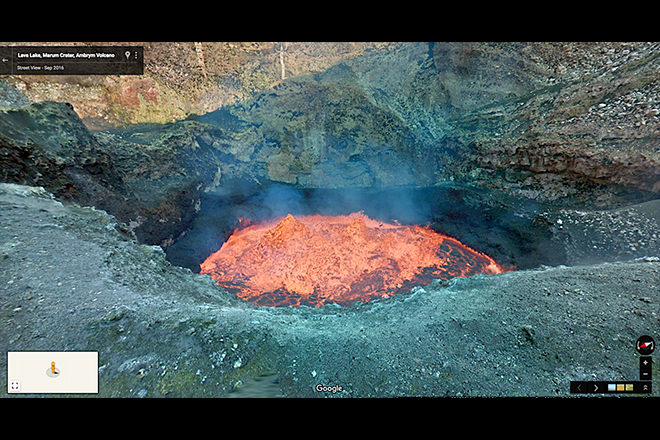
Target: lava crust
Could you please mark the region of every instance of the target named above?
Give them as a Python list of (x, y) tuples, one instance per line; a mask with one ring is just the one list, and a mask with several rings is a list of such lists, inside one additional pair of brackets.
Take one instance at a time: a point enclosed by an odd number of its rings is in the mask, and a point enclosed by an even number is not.
[(495, 274), (505, 271), (493, 259), (466, 246), (455, 239), (436, 232), (426, 226), (392, 224), (376, 221), (359, 212), (344, 216), (313, 215), (296, 218), (290, 214), (282, 219), (276, 219), (235, 231), (223, 246), (201, 264), (201, 274), (208, 274), (221, 286), (253, 304), (267, 306), (321, 306), (327, 303), (334, 303), (344, 306), (390, 296), (400, 290), (409, 289), (418, 284), (427, 284), (434, 279), (444, 280), (478, 274)]

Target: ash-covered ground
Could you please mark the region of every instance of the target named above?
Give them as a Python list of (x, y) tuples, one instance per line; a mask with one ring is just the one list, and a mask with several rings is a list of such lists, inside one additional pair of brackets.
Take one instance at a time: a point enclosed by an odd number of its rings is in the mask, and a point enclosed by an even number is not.
[[(659, 339), (660, 202), (660, 107), (660, 46), (656, 43), (407, 43), (395, 44), (145, 43), (145, 75), (138, 77), (3, 77), (0, 83), (0, 181), (0, 237), (0, 346), (1, 350), (93, 350), (99, 352), (99, 397), (216, 396), (364, 397), (375, 396), (568, 396), (570, 380), (638, 380), (636, 339), (645, 333)], [(199, 263), (222, 244), (241, 215), (256, 220), (293, 213), (292, 207), (309, 213), (344, 214), (362, 210), (372, 218), (426, 224), (518, 270), (499, 275), (464, 278), (419, 287), (387, 299), (349, 307), (273, 308), (253, 306), (221, 290), (210, 277), (197, 274)], [(6, 375), (6, 357), (0, 356), (0, 374)]]
[[(91, 350), (99, 352), (99, 393), (84, 397), (258, 397), (531, 396), (568, 396), (571, 380), (639, 380), (639, 357), (634, 344), (640, 335), (660, 336), (660, 254), (651, 232), (639, 228), (657, 228), (658, 204), (648, 203), (615, 211), (566, 211), (547, 213), (547, 221), (559, 224), (557, 240), (575, 255), (587, 255), (588, 246), (607, 247), (627, 262), (595, 262), (515, 271), (492, 276), (475, 276), (414, 288), (410, 293), (346, 308), (330, 305), (319, 308), (270, 308), (254, 306), (222, 291), (210, 278), (170, 264), (159, 247), (142, 245), (115, 218), (99, 210), (60, 203), (43, 189), (10, 184), (0, 184), (0, 350)], [(655, 363), (651, 396), (658, 396), (660, 374)], [(0, 357), (1, 382), (7, 382), (6, 356)], [(605, 249), (598, 249), (597, 258), (607, 254)]]

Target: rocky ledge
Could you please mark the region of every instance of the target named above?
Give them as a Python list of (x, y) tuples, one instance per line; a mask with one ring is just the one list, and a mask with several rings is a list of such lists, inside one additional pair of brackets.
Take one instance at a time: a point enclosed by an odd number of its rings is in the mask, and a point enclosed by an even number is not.
[[(638, 377), (633, 341), (642, 334), (658, 335), (658, 196), (660, 178), (658, 65), (660, 50), (658, 44), (406, 43), (353, 52), (319, 68), (300, 70), (296, 76), (257, 81), (214, 111), (183, 112), (172, 122), (141, 117), (142, 124), (94, 127), (80, 109), (54, 98), (33, 103), (12, 78), (0, 85), (3, 95), (0, 125), (0, 192), (1, 341), (3, 350), (98, 350), (100, 361), (100, 396), (227, 396), (261, 375), (277, 380), (276, 394), (288, 396), (567, 395), (569, 380), (618, 380)], [(503, 213), (511, 225), (523, 217), (545, 234), (543, 240), (566, 264), (441, 282), (386, 299), (345, 307), (262, 308), (250, 305), (225, 292), (208, 277), (169, 264), (163, 251), (187, 233), (209, 195), (258, 193), (278, 183), (298, 189), (362, 188), (371, 189), (430, 188), (455, 184), (484, 189), (491, 197), (528, 205), (533, 213), (512, 209)], [(127, 87), (127, 103), (157, 103), (155, 85), (147, 82)], [(509, 232), (524, 246), (530, 243), (519, 228)], [(237, 71), (222, 84), (235, 84)]]
[[(99, 393), (91, 397), (223, 397), (244, 396), (279, 397), (504, 396), (568, 396), (571, 380), (637, 380), (639, 371), (634, 342), (642, 334), (657, 335), (660, 325), (658, 313), (660, 261), (657, 257), (644, 257), (624, 263), (547, 268), (439, 282), (385, 299), (347, 307), (328, 305), (318, 308), (276, 308), (253, 306), (226, 293), (209, 278), (168, 264), (160, 248), (140, 244), (120, 232), (116, 218), (96, 209), (61, 204), (41, 188), (2, 184), (0, 188), (0, 345), (3, 352), (25, 350), (90, 350), (99, 352)], [(0, 357), (0, 375), (7, 381), (6, 356)], [(653, 388), (658, 390), (660, 372), (654, 371)]]

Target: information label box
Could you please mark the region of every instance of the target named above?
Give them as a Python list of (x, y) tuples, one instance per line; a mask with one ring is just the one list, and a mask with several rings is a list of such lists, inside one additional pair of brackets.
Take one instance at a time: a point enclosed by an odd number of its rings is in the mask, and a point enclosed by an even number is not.
[(142, 46), (0, 46), (0, 75), (144, 75), (144, 50)]
[(98, 351), (72, 351), (68, 352), (46, 351), (18, 351), (7, 353), (7, 362), (8, 368), (7, 381), (8, 393), (94, 393), (98, 393)]

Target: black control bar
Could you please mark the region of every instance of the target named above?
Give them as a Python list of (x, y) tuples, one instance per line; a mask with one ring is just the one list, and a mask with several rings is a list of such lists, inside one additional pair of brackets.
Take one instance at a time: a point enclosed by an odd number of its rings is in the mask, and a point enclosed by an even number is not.
[(143, 75), (144, 69), (144, 51), (142, 46), (0, 46), (0, 75)]
[(648, 381), (571, 381), (570, 386), (570, 392), (573, 394), (650, 394), (652, 391), (652, 382)]

